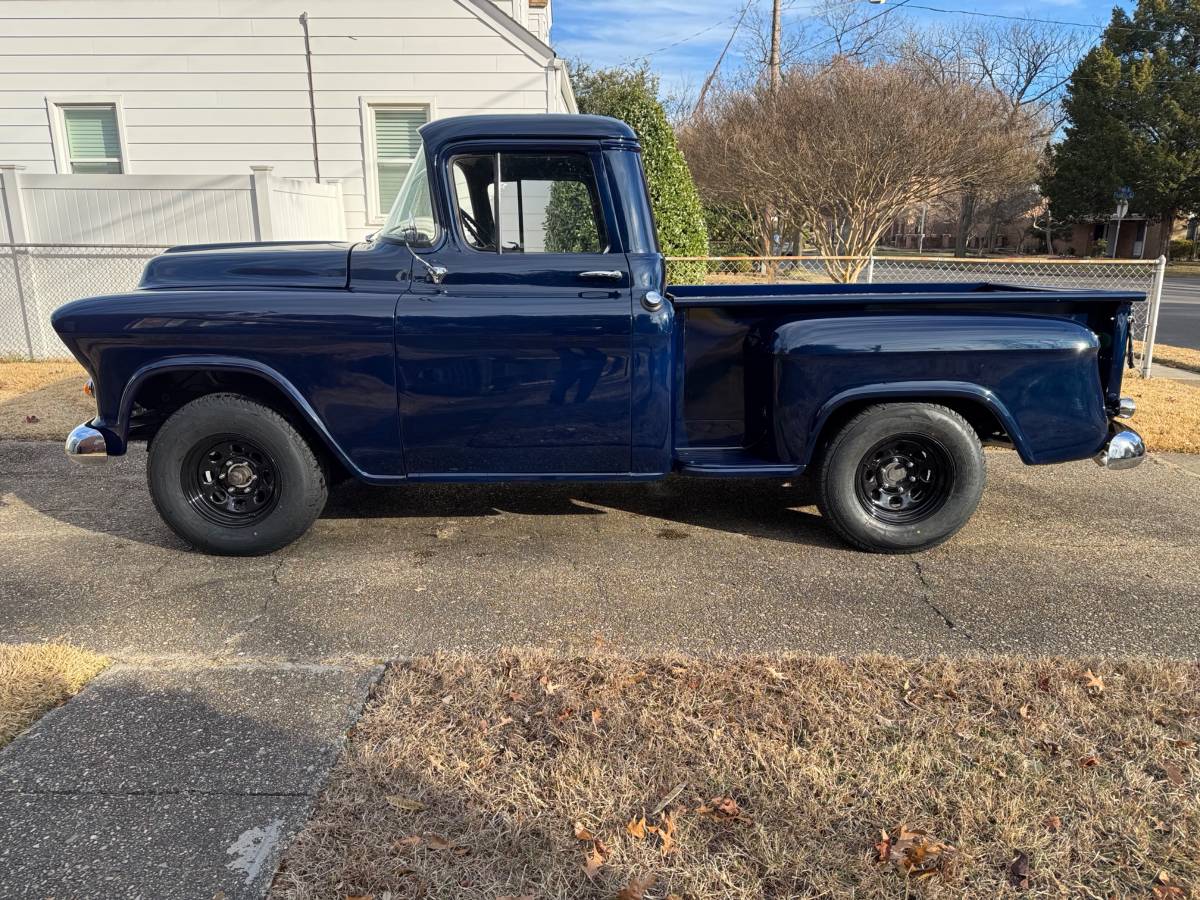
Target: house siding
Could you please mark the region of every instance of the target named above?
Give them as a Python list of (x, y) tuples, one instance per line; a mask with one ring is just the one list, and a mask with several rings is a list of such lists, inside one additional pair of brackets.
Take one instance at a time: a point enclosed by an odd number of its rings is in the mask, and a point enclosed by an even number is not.
[(46, 98), (81, 94), (118, 96), (123, 112), (128, 172), (138, 175), (248, 175), (250, 165), (272, 165), (276, 177), (315, 178), (303, 36), (298, 17), (301, 8), (309, 13), (321, 177), (341, 180), (349, 236), (358, 237), (376, 227), (367, 218), (362, 96), (433, 104), (437, 117), (483, 112), (530, 113), (561, 110), (564, 99), (547, 73), (548, 60), (459, 0), (271, 0), (17, 0), (0, 4), (0, 162), (22, 164), (30, 174), (56, 172)]

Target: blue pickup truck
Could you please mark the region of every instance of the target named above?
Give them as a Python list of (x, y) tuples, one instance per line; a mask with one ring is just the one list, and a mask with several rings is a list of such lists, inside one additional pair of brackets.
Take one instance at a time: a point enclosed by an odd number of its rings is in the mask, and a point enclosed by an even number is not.
[(601, 116), (467, 116), (430, 122), (385, 226), (363, 243), (236, 244), (177, 247), (149, 261), (137, 291), (74, 301), (53, 314), (54, 329), (91, 376), (99, 415), (71, 432), (66, 453), (79, 462), (123, 454), (131, 441), (148, 440), (148, 487), (159, 514), (182, 538), (208, 553), (245, 555), (272, 552), (299, 538), (322, 512), (329, 484), (347, 476), (382, 486), (424, 481), (647, 480), (667, 476), (790, 478), (808, 472), (823, 516), (848, 543), (871, 552), (913, 552), (944, 542), (971, 517), (985, 484), (984, 444), (1006, 444), (1030, 465), (1091, 458), (1112, 469), (1136, 465), (1146, 452), (1138, 434), (1116, 422), (1135, 411), (1120, 390), (1136, 293), (1041, 290), (985, 283), (941, 284), (667, 286), (635, 133), (624, 123)]

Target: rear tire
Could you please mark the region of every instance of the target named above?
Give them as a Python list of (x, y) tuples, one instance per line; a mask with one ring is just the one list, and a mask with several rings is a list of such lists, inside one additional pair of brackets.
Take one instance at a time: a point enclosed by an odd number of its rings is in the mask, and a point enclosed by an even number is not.
[(872, 406), (855, 416), (837, 433), (822, 455), (815, 480), (818, 507), (837, 533), (845, 540), (861, 550), (884, 553), (910, 553), (928, 549), (947, 540), (963, 527), (977, 508), (986, 480), (986, 465), (978, 435), (960, 415), (947, 407), (926, 403), (894, 403)]
[(320, 514), (327, 500), (327, 480), (319, 459), (299, 432), (277, 411), (235, 393), (205, 395), (181, 407), (161, 426), (149, 448), (148, 483), (156, 509), (172, 530), (197, 549), (217, 555), (248, 556), (266, 554), (286, 546), (304, 534)]

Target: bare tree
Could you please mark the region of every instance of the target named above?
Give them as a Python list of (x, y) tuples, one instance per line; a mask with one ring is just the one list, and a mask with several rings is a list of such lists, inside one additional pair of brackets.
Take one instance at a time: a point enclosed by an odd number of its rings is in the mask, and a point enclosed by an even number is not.
[[(1062, 123), (1061, 99), (1064, 86), (1085, 44), (1085, 36), (1077, 28), (1045, 22), (1005, 22), (907, 30), (892, 51), (899, 65), (912, 68), (938, 84), (969, 84), (992, 92), (1008, 106), (1008, 116), (1026, 126), (1036, 144), (1044, 144)], [(988, 244), (1011, 213), (1011, 207), (1028, 199), (1036, 176), (1032, 161), (1007, 171), (997, 171), (988, 183), (968, 185), (961, 196), (955, 245), (956, 255), (964, 255), (971, 238), (987, 236), (981, 243)]]
[(1008, 107), (995, 92), (964, 83), (936, 84), (910, 67), (862, 64), (841, 58), (820, 71), (791, 70), (775, 93), (761, 87), (719, 95), (681, 132), (681, 140), (703, 196), (710, 202), (736, 205), (759, 212), (775, 207), (790, 221), (812, 223), (812, 241), (825, 256), (846, 257), (826, 262), (828, 273), (837, 281), (855, 281), (865, 264), (865, 259), (899, 214), (913, 204), (960, 193), (993, 177), (998, 169), (1017, 164), (1032, 145), (1025, 118), (1010, 116)]

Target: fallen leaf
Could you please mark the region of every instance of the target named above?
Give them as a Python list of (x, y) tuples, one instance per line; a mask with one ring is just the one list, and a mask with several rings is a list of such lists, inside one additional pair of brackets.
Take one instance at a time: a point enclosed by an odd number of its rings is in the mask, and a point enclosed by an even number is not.
[(540, 684), (547, 695), (552, 695), (559, 690), (559, 686), (552, 683), (547, 675), (542, 675), (538, 680), (539, 686)]
[(1185, 780), (1181, 768), (1177, 765), (1169, 763), (1164, 765), (1164, 770), (1169, 781), (1176, 786), (1184, 786)]
[(748, 821), (741, 811), (737, 801), (727, 796), (717, 796), (695, 810), (700, 816), (717, 821), (728, 822), (744, 820)]
[(569, 707), (564, 707), (556, 716), (556, 720), (560, 723), (564, 722), (574, 714), (575, 710)]
[(644, 900), (645, 893), (653, 887), (657, 880), (656, 876), (647, 876), (643, 878), (632, 878), (626, 886), (620, 890), (616, 896), (616, 900)]
[(670, 813), (665, 813), (657, 826), (647, 826), (647, 831), (657, 834), (661, 842), (660, 852), (664, 857), (675, 850), (674, 836), (676, 825), (674, 816)]
[(515, 703), (520, 701), (523, 699), (523, 695), (516, 691), (512, 691), (509, 695), (511, 701)]
[(880, 830), (881, 839), (874, 845), (877, 855), (876, 861), (881, 863), (889, 860), (892, 846), (892, 842), (886, 830)]
[(417, 812), (422, 811), (427, 809), (427, 805), (418, 800), (397, 795), (390, 795), (386, 797), (388, 804), (394, 808), (405, 811)]
[(1058, 755), (1061, 751), (1061, 745), (1058, 743), (1043, 739), (1038, 742), (1038, 744), (1041, 748), (1052, 756)]
[(1157, 900), (1167, 900), (1167, 898), (1183, 898), (1187, 896), (1186, 890), (1175, 883), (1167, 871), (1159, 871), (1151, 890), (1153, 897)]
[(580, 822), (576, 821), (573, 827), (573, 832), (576, 839), (583, 841), (589, 841), (594, 840), (594, 834)]
[(440, 836), (435, 835), (428, 838), (428, 844), (431, 850), (448, 850), (453, 849), (457, 846), (452, 842)]
[(1080, 678), (1086, 691), (1094, 696), (1097, 696), (1103, 693), (1105, 687), (1103, 678), (1094, 674), (1089, 667)]
[(1018, 851), (1011, 862), (1008, 868), (1009, 883), (1018, 890), (1028, 890), (1030, 885), (1030, 869), (1028, 855), (1023, 851)]
[(37, 415), (30, 414), (25, 416), (24, 420), (26, 424), (36, 424), (40, 421)]
[(406, 847), (417, 846), (423, 843), (423, 838), (417, 834), (398, 839), (394, 842), (394, 846), (401, 847)]
[(889, 844), (887, 860), (913, 878), (922, 878), (931, 876), (940, 869), (944, 861), (956, 851), (952, 846), (936, 840), (923, 831), (917, 830), (909, 830), (905, 824), (900, 825), (896, 839), (879, 842)]
[(1100, 763), (1099, 759), (1094, 755), (1090, 755), (1079, 760), (1079, 764), (1081, 768), (1090, 768), (1098, 766)]
[(594, 879), (596, 875), (605, 862), (605, 857), (594, 845), (591, 853), (586, 857), (584, 865), (585, 873), (589, 879)]
[(602, 720), (603, 716), (602, 711), (598, 707), (591, 710), (591, 719), (594, 726), (598, 726)]
[(629, 820), (626, 826), (627, 832), (634, 838), (638, 840), (644, 840), (646, 836), (646, 818), (643, 816)]
[(1030, 719), (1030, 707), (1026, 704), (1020, 707), (1018, 711), (1020, 718), (1025, 719)]
[(1057, 814), (1048, 814), (1043, 820), (1042, 824), (1048, 831), (1056, 832), (1062, 829), (1062, 820)]
[(1038, 678), (1037, 686), (1039, 690), (1046, 693), (1050, 692), (1051, 686), (1049, 675), (1043, 675)]

